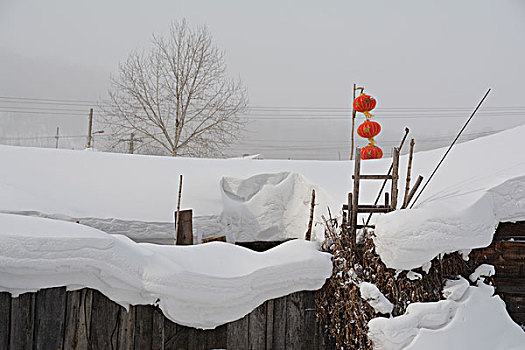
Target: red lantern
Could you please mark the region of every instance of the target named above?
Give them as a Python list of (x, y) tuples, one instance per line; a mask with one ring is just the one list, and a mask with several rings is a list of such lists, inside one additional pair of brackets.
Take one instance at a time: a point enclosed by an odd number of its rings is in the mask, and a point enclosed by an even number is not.
[(368, 117), (372, 116), (369, 112), (375, 108), (376, 104), (376, 100), (372, 97), (368, 95), (364, 94), (362, 94), (356, 98), (353, 103), (353, 107), (355, 111), (363, 113)]
[(381, 128), (380, 124), (374, 121), (365, 120), (362, 124), (358, 127), (357, 132), (359, 136), (369, 139), (374, 137), (380, 133), (381, 129)]
[(370, 144), (361, 149), (361, 159), (365, 160), (366, 159), (378, 159), (382, 158), (383, 154), (382, 149), (377, 146)]

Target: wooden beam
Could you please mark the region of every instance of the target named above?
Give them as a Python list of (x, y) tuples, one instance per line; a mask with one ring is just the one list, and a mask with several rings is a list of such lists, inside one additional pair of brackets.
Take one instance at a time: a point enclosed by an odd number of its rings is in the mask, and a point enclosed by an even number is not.
[(393, 156), (392, 179), (391, 200), (391, 206), (392, 210), (396, 210), (397, 206), (398, 190), (399, 168), (399, 148), (395, 147), (394, 150)]
[[(175, 222), (179, 221), (178, 226), (178, 230), (176, 240), (176, 245), (193, 245), (193, 241), (192, 210), (190, 209), (186, 210), (182, 210), (174, 212), (175, 218)], [(180, 213), (180, 220), (178, 214), (176, 213)]]
[(419, 175), (413, 188), (411, 189), (407, 199), (406, 205), (403, 205), (402, 209), (403, 209), (407, 208), (411, 201), (413, 197), (417, 191), (423, 179), (424, 178), (420, 175)]
[(352, 199), (353, 199), (350, 224), (351, 230), (350, 229), (351, 237), (351, 241), (354, 248), (356, 244), (356, 234), (357, 216), (357, 212), (359, 197), (360, 174), (361, 148), (357, 147), (356, 150), (356, 155), (354, 163), (354, 175), (353, 177), (354, 181), (353, 186), (354, 184)]
[[(361, 180), (387, 180), (392, 179), (392, 175), (381, 175), (365, 174), (361, 174), (360, 177)], [(352, 177), (354, 180), (354, 175)]]
[(406, 208), (407, 204), (408, 197), (410, 189), (411, 173), (412, 164), (414, 147), (415, 146), (415, 142), (414, 138), (412, 138), (410, 143), (410, 147), (408, 164), (406, 180), (404, 198), (402, 208)]

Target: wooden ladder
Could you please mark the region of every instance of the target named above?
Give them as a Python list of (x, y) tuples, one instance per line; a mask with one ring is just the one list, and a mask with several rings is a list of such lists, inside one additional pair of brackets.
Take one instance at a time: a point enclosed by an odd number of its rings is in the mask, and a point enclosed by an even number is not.
[[(394, 148), (392, 166), (392, 174), (381, 175), (361, 174), (361, 160), (360, 155), (361, 149), (357, 147), (354, 164), (353, 187), (353, 193), (348, 193), (348, 203), (343, 205), (343, 219), (349, 229), (353, 244), (356, 245), (356, 233), (357, 229), (367, 227), (374, 228), (374, 225), (358, 224), (358, 213), (370, 213), (370, 217), (374, 213), (386, 213), (397, 209), (398, 199), (399, 162), (399, 148)], [(384, 204), (380, 205), (376, 204), (368, 205), (359, 205), (360, 180), (381, 180), (386, 181), (391, 180), (391, 193), (385, 192), (385, 199)]]

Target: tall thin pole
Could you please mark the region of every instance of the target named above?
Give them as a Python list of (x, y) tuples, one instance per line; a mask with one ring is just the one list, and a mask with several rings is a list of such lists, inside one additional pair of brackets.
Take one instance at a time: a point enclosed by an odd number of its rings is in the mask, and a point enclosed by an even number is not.
[(134, 135), (136, 134), (132, 133), (131, 133), (130, 137), (129, 152), (131, 154), (135, 153), (134, 152)]
[(432, 173), (419, 193), (410, 207), (410, 210), (414, 206), (420, 196), (438, 169), (450, 151), (453, 146), (459, 138), (464, 130), (472, 119), (477, 111), (488, 95), (490, 93), (491, 89), (489, 88), (486, 93), (477, 106), (456, 137), (445, 153), (440, 161)]
[(86, 148), (91, 148), (92, 144), (92, 134), (93, 116), (93, 108), (90, 108), (89, 117), (88, 128), (88, 132), (87, 139)]
[(353, 160), (354, 154), (354, 140), (355, 122), (356, 112), (353, 107), (353, 101), (355, 100), (356, 96), (355, 97), (356, 89), (356, 85), (354, 82), (353, 86), (353, 90), (352, 109), (352, 116), (351, 135), (351, 149), (350, 160)]
[(406, 208), (408, 204), (408, 196), (410, 191), (411, 173), (412, 164), (414, 147), (415, 146), (415, 142), (414, 138), (412, 138), (410, 144), (410, 148), (409, 155), (407, 172), (405, 190), (404, 198), (402, 206), (402, 209)]
[(56, 135), (55, 137), (56, 141), (56, 147), (58, 150), (59, 142), (59, 126), (57, 126)]
[(175, 226), (175, 231), (174, 244), (177, 245), (178, 233), (179, 229), (180, 215), (180, 207), (182, 191), (183, 176), (181, 173), (180, 177), (178, 193), (177, 212)]

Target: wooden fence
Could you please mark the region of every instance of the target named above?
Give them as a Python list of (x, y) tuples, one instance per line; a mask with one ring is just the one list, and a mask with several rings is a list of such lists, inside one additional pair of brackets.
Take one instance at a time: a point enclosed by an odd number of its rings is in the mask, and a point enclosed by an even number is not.
[(163, 316), (161, 309), (148, 305), (131, 306), (129, 312), (97, 291), (89, 289), (68, 292), (63, 288), (42, 289), (36, 293), (27, 293), (13, 299), (9, 293), (0, 293), (0, 349), (41, 349), (45, 350), (64, 349), (135, 349), (139, 350), (154, 349), (243, 349), (325, 349), (330, 348), (315, 321), (315, 292), (308, 291), (293, 293), (287, 296), (267, 301), (242, 319), (220, 326), (213, 330), (200, 330), (175, 324)]
[(470, 256), (475, 265), (485, 263), (495, 265), (496, 273), (493, 279), (497, 294), (499, 294), (506, 303), (507, 310), (515, 322), (525, 326), (525, 222), (518, 222), (516, 223), (500, 223), (496, 231), (492, 244), (488, 248), (474, 250)]

